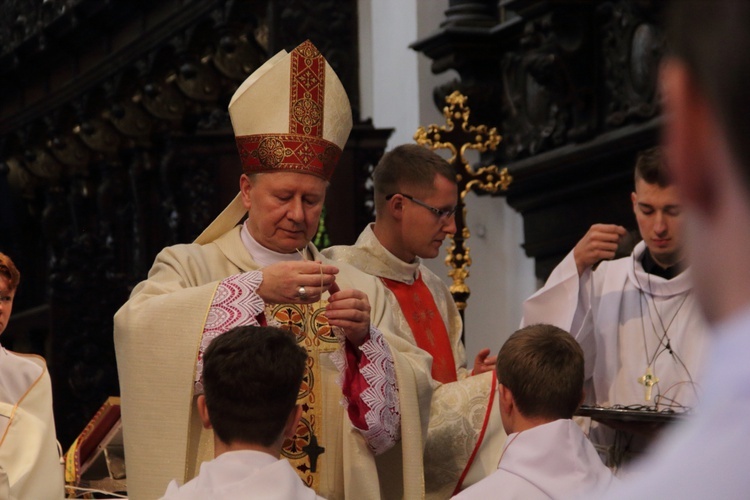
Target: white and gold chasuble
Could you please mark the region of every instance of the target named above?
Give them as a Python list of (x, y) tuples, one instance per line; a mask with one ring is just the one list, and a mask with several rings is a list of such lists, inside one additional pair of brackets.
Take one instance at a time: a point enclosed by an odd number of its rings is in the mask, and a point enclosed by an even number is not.
[[(392, 333), (392, 319), (386, 298), (373, 279), (346, 265), (338, 265), (337, 282), (341, 288), (356, 288), (367, 293), (371, 307), (371, 324), (384, 334), (372, 340), (386, 343), (393, 357), (391, 365), (397, 382), (401, 441), (376, 459), (367, 442), (382, 443), (383, 435), (365, 437), (366, 432), (352, 426), (342, 402), (340, 359), (336, 355), (342, 351), (335, 345), (321, 313), (324, 302), (314, 305), (310, 311), (282, 305), (267, 311), (264, 304), (256, 311), (253, 305), (234, 310), (231, 317), (212, 305), (217, 301), (230, 300), (216, 292), (237, 276), (259, 268), (244, 246), (238, 226), (206, 244), (177, 245), (164, 249), (157, 257), (147, 279), (136, 286), (129, 300), (115, 316), (115, 343), (121, 388), (123, 428), (128, 470), (128, 494), (133, 499), (162, 496), (171, 478), (183, 482), (195, 476), (202, 461), (213, 459), (213, 434), (202, 427), (195, 407), (196, 371), (205, 331), (219, 330), (219, 325), (257, 324), (256, 314), (264, 312), (281, 326), (291, 326), (291, 331), (307, 329), (303, 345), (311, 352), (306, 383), (313, 390), (308, 392), (308, 412), (294, 442), (287, 444), (285, 454), (302, 466), (310, 467), (309, 457), (301, 458), (301, 450), (316, 452), (318, 446), (326, 450), (317, 456), (316, 471), (304, 479), (318, 485), (317, 493), (327, 498), (422, 498), (424, 489), (422, 466), (423, 434), (428, 413), (429, 382), (414, 375), (411, 364), (422, 355), (397, 344), (402, 341)], [(385, 404), (380, 414), (367, 417), (387, 422), (392, 428), (394, 415), (385, 411)], [(373, 388), (378, 398), (397, 397), (383, 386)], [(362, 351), (377, 366), (387, 365), (375, 352)], [(313, 259), (329, 263), (314, 247), (308, 246)], [(235, 317), (244, 317), (245, 323), (234, 322)], [(310, 441), (314, 434), (318, 444)]]

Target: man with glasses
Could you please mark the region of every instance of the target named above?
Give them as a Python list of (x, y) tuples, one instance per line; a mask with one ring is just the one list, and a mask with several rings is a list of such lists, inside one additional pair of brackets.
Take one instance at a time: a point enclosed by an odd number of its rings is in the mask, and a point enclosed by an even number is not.
[(399, 146), (383, 156), (373, 172), (376, 221), (364, 230), (354, 245), (329, 248), (324, 254), (336, 260), (346, 262), (381, 280), (394, 311), (398, 332), (413, 345), (431, 355), (432, 365), (423, 368), (431, 373), (434, 387), (425, 457), (425, 481), (428, 496), (443, 497), (484, 477), (495, 468), (502, 443), (505, 437), (499, 416), (499, 409), (492, 399), (495, 383), (493, 368), (495, 357), (489, 356), (489, 349), (482, 350), (476, 357), (472, 372), (467, 370), (465, 353), (461, 338), (462, 320), (448, 288), (442, 280), (421, 263), (421, 259), (437, 258), (444, 239), (456, 232), (455, 215), (458, 196), (454, 170), (445, 160), (427, 148), (412, 144)]

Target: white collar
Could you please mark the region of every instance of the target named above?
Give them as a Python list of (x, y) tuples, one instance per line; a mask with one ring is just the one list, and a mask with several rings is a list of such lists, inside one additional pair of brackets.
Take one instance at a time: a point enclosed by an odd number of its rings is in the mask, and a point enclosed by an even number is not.
[(642, 265), (641, 260), (646, 248), (645, 242), (641, 241), (634, 247), (631, 257), (631, 264), (627, 270), (629, 279), (636, 288), (652, 296), (668, 297), (685, 294), (692, 290), (692, 280), (689, 267), (681, 273), (670, 280), (667, 280), (659, 276), (651, 275), (644, 271)]
[(241, 231), (241, 237), (243, 244), (256, 263), (263, 267), (280, 262), (291, 261), (304, 261), (303, 255), (298, 252), (290, 253), (282, 253), (271, 250), (261, 245), (250, 233), (247, 227), (247, 220), (243, 225)]
[(380, 243), (373, 231), (374, 224), (370, 223), (361, 234), (355, 244), (355, 248), (364, 249), (369, 255), (362, 257), (366, 261), (357, 265), (370, 274), (402, 282), (411, 285), (419, 275), (419, 268), (422, 260), (418, 257), (411, 263), (403, 261), (392, 253)]

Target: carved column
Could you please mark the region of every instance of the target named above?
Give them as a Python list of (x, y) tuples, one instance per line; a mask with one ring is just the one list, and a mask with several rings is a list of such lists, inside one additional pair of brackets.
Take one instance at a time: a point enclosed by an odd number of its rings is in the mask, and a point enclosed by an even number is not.
[(449, 0), (449, 7), (445, 13), (446, 18), (440, 25), (444, 28), (450, 26), (454, 27), (463, 26), (476, 27), (480, 26), (493, 27), (497, 22), (498, 8), (496, 0)]

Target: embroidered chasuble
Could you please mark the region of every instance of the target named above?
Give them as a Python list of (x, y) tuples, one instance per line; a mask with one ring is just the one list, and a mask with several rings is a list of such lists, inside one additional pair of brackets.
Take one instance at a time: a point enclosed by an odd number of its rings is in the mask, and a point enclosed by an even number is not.
[(506, 436), (500, 419), (498, 403), (494, 397), (496, 385), (494, 371), (472, 377), (466, 367), (466, 357), (461, 339), (462, 321), (449, 290), (443, 281), (418, 260), (412, 263), (404, 262), (384, 248), (377, 239), (370, 225), (362, 232), (354, 246), (337, 246), (327, 249), (322, 253), (336, 261), (351, 264), (366, 273), (380, 278), (395, 320), (397, 335), (403, 339), (403, 352), (414, 349), (428, 354), (419, 369), (431, 378), (433, 387), (424, 455), (425, 469), (424, 473), (427, 498), (448, 498), (456, 490), (471, 485), (494, 471)]
[(297, 403), (302, 406), (303, 413), (294, 436), (283, 443), (282, 456), (288, 459), (305, 484), (318, 491), (320, 490), (319, 475), (324, 464), (323, 460), (318, 460), (319, 455), (325, 452), (319, 437), (325, 435), (324, 428), (325, 423), (322, 410), (323, 394), (320, 385), (321, 378), (320, 353), (334, 353), (339, 347), (339, 342), (324, 314), (326, 302), (322, 301), (314, 304), (297, 304), (265, 305), (265, 316), (269, 324), (285, 329), (294, 335), (299, 345), (308, 352), (308, 359)]
[[(369, 363), (360, 369), (368, 384), (362, 395), (366, 410), (366, 428), (356, 428), (347, 413), (348, 402), (342, 392), (341, 381), (347, 368), (341, 341), (332, 334), (323, 313), (327, 294), (321, 302), (309, 306), (289, 305), (268, 306), (251, 290), (259, 284), (257, 266), (243, 244), (238, 226), (208, 244), (178, 245), (164, 249), (157, 257), (148, 279), (136, 286), (129, 301), (115, 315), (115, 344), (121, 388), (123, 428), (127, 460), (129, 498), (159, 498), (173, 478), (182, 483), (196, 476), (201, 462), (213, 458), (213, 432), (202, 428), (195, 406), (195, 394), (201, 390), (199, 378), (200, 354), (212, 337), (233, 326), (259, 323), (259, 318), (292, 331), (310, 355), (300, 400), (307, 408), (293, 441), (286, 441), (284, 453), (307, 484), (318, 485), (318, 493), (325, 498), (422, 498), (424, 489), (422, 468), (423, 434), (429, 412), (422, 395), (430, 392), (429, 381), (412, 368), (425, 362), (418, 353), (403, 354), (403, 341), (391, 333), (393, 328), (389, 305), (376, 280), (344, 264), (334, 264), (340, 269), (335, 282), (343, 289), (356, 288), (368, 294), (371, 307), (371, 336), (359, 349)], [(373, 450), (386, 450), (391, 462), (386, 466), (377, 461)], [(308, 247), (312, 260), (330, 263), (312, 246)], [(398, 485), (399, 495), (390, 495), (383, 488), (389, 484)]]
[(394, 294), (404, 316), (414, 336), (417, 345), (432, 355), (433, 361), (431, 373), (434, 379), (442, 383), (454, 382), (457, 380), (456, 369), (447, 331), (442, 318), (439, 314), (433, 297), (420, 276), (416, 278), (411, 285), (387, 278), (381, 278), (386, 287)]
[[(234, 326), (259, 324), (259, 315), (290, 330), (309, 354), (308, 369), (301, 399), (305, 413), (295, 438), (285, 444), (285, 452), (305, 482), (327, 499), (423, 498), (424, 494), (422, 456), (432, 380), (420, 370), (427, 355), (420, 350), (409, 350), (402, 339), (393, 333), (393, 321), (383, 287), (377, 280), (345, 264), (337, 264), (336, 283), (341, 290), (356, 289), (366, 294), (370, 305), (370, 332), (357, 348), (338, 336), (334, 340), (323, 313), (327, 292), (318, 305), (266, 305), (258, 292), (270, 252), (245, 247), (238, 224), (243, 217), (266, 216), (246, 206), (241, 192), (192, 244), (168, 246), (158, 254), (146, 280), (138, 284), (114, 319), (129, 497), (136, 500), (160, 497), (171, 479), (183, 483), (196, 475), (200, 463), (213, 458), (213, 432), (202, 427), (194, 401), (201, 390), (202, 353), (212, 339)], [(329, 181), (352, 127), (351, 108), (342, 83), (316, 47), (307, 40), (290, 52), (280, 51), (249, 76), (231, 97), (228, 108), (244, 174), (311, 175)], [(313, 261), (330, 264), (311, 244), (302, 250)], [(296, 260), (299, 256), (294, 253), (281, 255), (283, 261)]]

